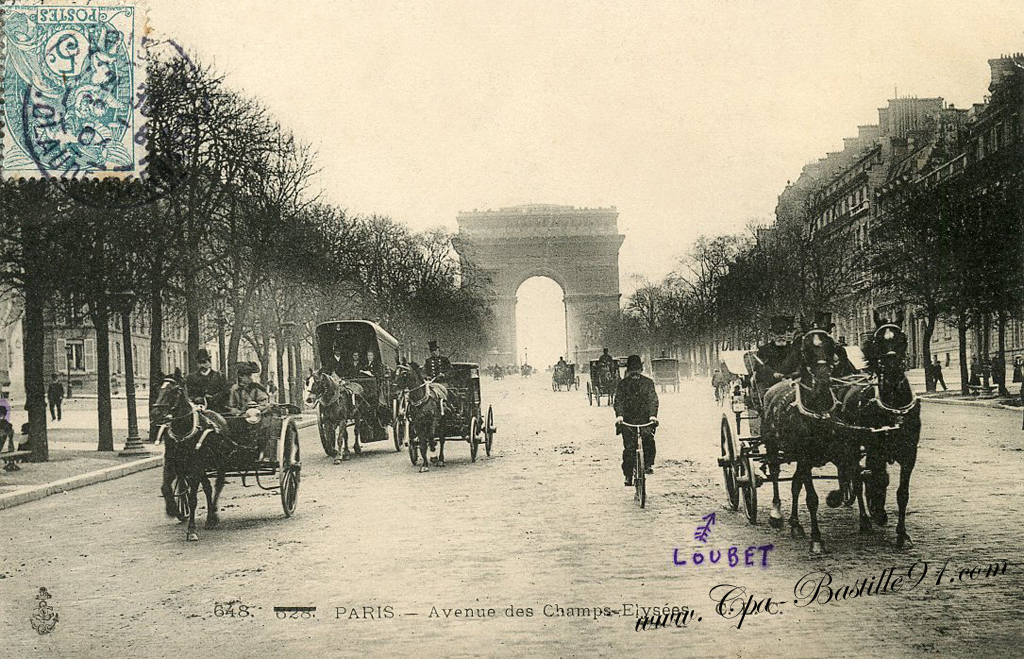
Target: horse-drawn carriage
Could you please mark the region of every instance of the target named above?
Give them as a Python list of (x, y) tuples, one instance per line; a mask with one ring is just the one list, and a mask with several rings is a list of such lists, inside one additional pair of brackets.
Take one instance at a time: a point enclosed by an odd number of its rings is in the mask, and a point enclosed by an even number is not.
[(614, 396), (618, 383), (621, 378), (620, 369), (625, 368), (625, 358), (618, 358), (610, 362), (599, 360), (590, 360), (590, 378), (587, 384), (587, 391), (588, 403), (592, 406), (596, 400), (597, 406), (601, 406), (601, 400), (602, 396), (606, 397), (608, 406), (614, 404)]
[(399, 342), (376, 323), (363, 320), (326, 321), (317, 326), (315, 333), (316, 346), (321, 367), (307, 379), (306, 403), (315, 406), (322, 445), (327, 455), (344, 460), (348, 458), (348, 427), (353, 427), (355, 453), (360, 453), (364, 442), (392, 441), (397, 452), (401, 450), (404, 437), (396, 429), (402, 427), (400, 416), (404, 411), (394, 393), (392, 370), (399, 362)]
[[(218, 524), (217, 501), (227, 478), (240, 478), (243, 486), (249, 486), (248, 479), (253, 479), (262, 490), (278, 490), (285, 516), (290, 517), (295, 512), (301, 476), (301, 460), (297, 422), (298, 408), (288, 404), (272, 404), (263, 408), (251, 403), (245, 410), (222, 414), (205, 408), (205, 402), (190, 400), (185, 385), (169, 376), (163, 380), (151, 411), (151, 418), (158, 427), (156, 440), (166, 442), (167, 473), (171, 478), (164, 493), (168, 513), (188, 522), (186, 536), (189, 541), (198, 540), (194, 520), (197, 504), (197, 489), (201, 485), (207, 498), (207, 529)], [(216, 479), (214, 487), (209, 484), (211, 477)]]
[[(732, 385), (731, 413), (723, 413), (720, 424), (720, 458), (728, 504), (733, 511), (742, 503), (748, 523), (757, 523), (757, 489), (765, 479), (774, 483), (770, 526), (782, 527), (778, 482), (793, 482), (793, 505), (790, 523), (793, 537), (804, 537), (797, 515), (797, 502), (801, 488), (807, 488), (807, 506), (811, 514), (811, 550), (816, 553), (823, 549), (817, 522), (817, 500), (813, 480), (837, 480), (839, 486), (825, 497), (829, 507), (859, 503), (861, 533), (869, 531), (873, 520), (880, 526), (885, 525), (886, 463), (899, 460), (901, 485), (907, 492), (920, 432), (919, 405), (902, 370), (907, 338), (895, 323), (881, 323), (873, 338), (877, 343), (874, 360), (867, 360), (858, 347), (844, 348), (854, 371), (837, 378), (833, 374), (839, 355), (828, 333), (814, 328), (801, 337), (801, 379), (787, 380), (768, 388), (754, 373), (759, 359), (754, 351), (732, 351), (720, 354), (730, 371), (739, 376)], [(904, 523), (907, 496), (900, 496), (897, 547), (911, 544)], [(838, 467), (836, 476), (812, 475), (811, 470), (832, 461)], [(794, 476), (781, 479), (780, 466), (796, 462)]]
[(575, 371), (575, 364), (571, 363), (556, 363), (553, 368), (552, 379), (552, 387), (553, 391), (561, 391), (563, 386), (567, 392), (574, 386), (578, 391), (579, 387), (579, 377)]
[(401, 435), (421, 440), (408, 442), (409, 457), (415, 467), (422, 457), (426, 468), (427, 445), (437, 441), (441, 445), (437, 464), (444, 465), (444, 447), (446, 441), (463, 440), (469, 443), (471, 461), (476, 462), (479, 447), (482, 443), (486, 454), (490, 456), (496, 429), (492, 407), (488, 405), (486, 417), (483, 413), (480, 380), (480, 369), (477, 363), (453, 362), (442, 384), (423, 379), (419, 370), (408, 366), (400, 367), (396, 380), (403, 389), (403, 412), (400, 416)]
[(667, 387), (672, 387), (674, 392), (678, 392), (680, 383), (679, 370), (679, 364), (678, 360), (673, 358), (662, 357), (653, 359), (651, 361), (654, 383), (660, 387), (662, 392), (666, 391)]

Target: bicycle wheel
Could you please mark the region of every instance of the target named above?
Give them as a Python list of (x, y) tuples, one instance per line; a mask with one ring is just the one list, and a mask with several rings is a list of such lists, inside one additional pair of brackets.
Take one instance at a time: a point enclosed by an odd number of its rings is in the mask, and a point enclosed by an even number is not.
[(637, 436), (638, 446), (634, 463), (634, 473), (635, 499), (639, 504), (641, 509), (645, 508), (646, 500), (646, 484), (643, 452), (642, 447), (642, 438), (638, 431)]

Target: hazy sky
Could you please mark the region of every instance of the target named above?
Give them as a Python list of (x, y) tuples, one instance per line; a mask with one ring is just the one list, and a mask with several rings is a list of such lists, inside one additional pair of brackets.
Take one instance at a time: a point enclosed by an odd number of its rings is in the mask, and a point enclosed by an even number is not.
[(989, 82), (988, 58), (1024, 49), (1024, 1), (793, 2), (521, 1), (456, 2), (151, 0), (150, 24), (225, 73), (231, 86), (262, 99), (279, 119), (319, 150), (323, 195), (357, 213), (384, 212), (418, 229), (440, 224), (454, 228), (456, 212), (532, 202), (618, 207), (620, 230), (627, 235), (620, 261), (624, 286), (633, 272), (659, 278), (697, 235), (741, 230), (750, 219), (770, 217), (785, 181), (796, 178), (804, 164), (842, 146), (842, 137), (855, 135), (857, 124), (873, 123), (896, 87), (901, 95), (940, 96), (961, 107), (981, 100)]

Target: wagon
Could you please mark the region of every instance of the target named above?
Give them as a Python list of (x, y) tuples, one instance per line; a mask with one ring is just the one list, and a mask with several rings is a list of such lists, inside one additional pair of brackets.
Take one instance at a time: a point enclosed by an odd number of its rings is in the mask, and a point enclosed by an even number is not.
[[(222, 416), (226, 426), (223, 432), (225, 448), (218, 463), (227, 478), (240, 478), (244, 487), (251, 486), (250, 478), (263, 490), (278, 491), (284, 514), (288, 518), (295, 513), (301, 476), (301, 458), (297, 422), (300, 409), (291, 404), (280, 404), (263, 411), (253, 406), (240, 414)], [(176, 478), (172, 486), (180, 518), (187, 519), (190, 513), (185, 483)], [(208, 470), (207, 476), (214, 479), (217, 475), (217, 470)], [(168, 429), (162, 425), (158, 432), (162, 434)]]
[[(373, 321), (359, 320), (335, 320), (319, 324), (315, 330), (316, 349), (322, 369), (360, 386), (363, 394), (356, 396), (357, 413), (351, 422), (356, 437), (355, 450), (359, 454), (362, 442), (392, 441), (396, 451), (400, 451), (406, 437), (401, 433), (405, 426), (401, 421), (404, 410), (392, 385), (392, 371), (399, 362), (400, 342)], [(317, 406), (318, 429), (325, 452), (330, 456), (334, 450), (334, 440), (324, 422), (321, 407)], [(362, 370), (347, 373), (344, 361), (357, 351), (364, 361)], [(375, 363), (372, 367), (365, 362), (367, 352), (374, 353)]]
[(680, 383), (679, 370), (679, 363), (677, 359), (661, 357), (651, 360), (654, 383), (661, 387), (661, 391), (665, 392), (668, 387), (672, 387), (674, 392), (678, 392)]
[(593, 405), (595, 401), (600, 407), (602, 395), (607, 398), (607, 403), (610, 407), (614, 402), (614, 396), (620, 377), (620, 369), (625, 367), (625, 358), (619, 358), (610, 364), (597, 360), (590, 360), (590, 379), (587, 385), (587, 395), (589, 404)]
[[(453, 362), (451, 370), (446, 374), (444, 382), (449, 392), (446, 411), (437, 428), (437, 437), (445, 441), (456, 440), (466, 440), (469, 444), (471, 461), (476, 462), (479, 446), (483, 444), (486, 455), (491, 456), (494, 437), (497, 431), (492, 407), (488, 404), (486, 416), (483, 415), (480, 382), (480, 368), (478, 364), (466, 362)], [(408, 449), (412, 464), (416, 466), (418, 459), (416, 443), (410, 441)], [(403, 423), (409, 433), (409, 425), (405, 416)]]
[(575, 364), (570, 363), (563, 365), (556, 364), (553, 369), (552, 376), (552, 391), (561, 391), (563, 386), (567, 392), (574, 386), (578, 391), (579, 387), (579, 377), (575, 371)]
[[(754, 368), (758, 361), (755, 351), (727, 351), (719, 354), (721, 359), (735, 377), (729, 393), (730, 411), (722, 414), (720, 425), (720, 456), (717, 462), (722, 469), (728, 504), (731, 510), (738, 510), (742, 499), (744, 513), (750, 525), (757, 522), (757, 489), (767, 477), (765, 473), (772, 467), (790, 462), (789, 458), (781, 452), (768, 452), (761, 439), (761, 394), (754, 384)], [(846, 347), (847, 354), (856, 369), (861, 370), (867, 366), (858, 347)], [(836, 480), (837, 476), (822, 475), (812, 477), (816, 480)], [(891, 428), (877, 428), (869, 432), (888, 432)], [(778, 478), (778, 482), (791, 481), (793, 478)]]

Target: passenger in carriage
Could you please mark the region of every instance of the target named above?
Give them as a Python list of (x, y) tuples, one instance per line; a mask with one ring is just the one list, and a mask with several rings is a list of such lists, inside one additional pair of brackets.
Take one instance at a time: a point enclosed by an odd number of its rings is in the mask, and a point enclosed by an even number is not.
[(235, 414), (243, 414), (250, 404), (255, 404), (262, 412), (270, 407), (270, 396), (261, 384), (253, 380), (253, 376), (261, 370), (255, 362), (239, 362), (236, 366), (238, 380), (236, 384), (231, 387), (228, 405), (230, 411)]
[(360, 377), (364, 368), (364, 364), (362, 360), (360, 351), (353, 350), (348, 360), (338, 362), (335, 372), (338, 377), (345, 379)]
[(377, 361), (375, 351), (371, 349), (366, 352), (363, 374), (368, 374), (375, 378), (378, 395), (379, 418), (389, 424), (390, 414), (390, 410), (387, 399), (385, 389), (385, 384), (387, 376), (386, 369), (382, 362)]

